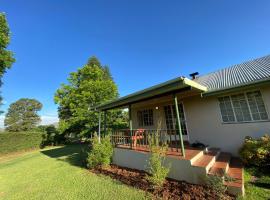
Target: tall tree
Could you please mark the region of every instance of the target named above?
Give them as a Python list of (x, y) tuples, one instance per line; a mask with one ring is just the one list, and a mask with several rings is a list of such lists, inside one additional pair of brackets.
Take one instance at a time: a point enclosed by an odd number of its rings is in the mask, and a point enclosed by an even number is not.
[[(10, 32), (8, 24), (4, 13), (0, 13), (0, 87), (2, 84), (2, 79), (3, 75), (6, 71), (7, 68), (8, 70), (11, 66), (14, 61), (15, 63), (15, 60), (11, 51), (7, 50), (10, 40)], [(0, 106), (2, 102), (2, 97), (0, 95)], [(1, 111), (0, 111), (1, 114), (3, 112)]]
[[(112, 78), (109, 68), (106, 66), (102, 66), (98, 59), (95, 57), (91, 57), (88, 61), (86, 65), (79, 69), (75, 72), (71, 73), (68, 79), (68, 84), (62, 84), (55, 94), (55, 103), (59, 104), (58, 111), (60, 120), (59, 125), (60, 131), (63, 133), (73, 133), (77, 134), (86, 135), (93, 132), (97, 130), (98, 124), (98, 113), (92, 109), (98, 105), (107, 101), (112, 100), (118, 97), (118, 90), (116, 85)], [(108, 113), (108, 124), (116, 122), (119, 123), (115, 118), (115, 112)]]
[(40, 121), (40, 116), (36, 113), (41, 110), (42, 106), (42, 104), (38, 101), (34, 99), (22, 98), (17, 101), (11, 104), (5, 117), (4, 124), (6, 128), (7, 131), (15, 131), (13, 132), (22, 131), (27, 131), (32, 129), (36, 127)]

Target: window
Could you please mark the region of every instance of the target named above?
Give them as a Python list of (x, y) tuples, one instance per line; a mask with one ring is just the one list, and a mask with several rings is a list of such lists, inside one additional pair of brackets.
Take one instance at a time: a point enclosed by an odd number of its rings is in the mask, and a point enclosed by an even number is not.
[(138, 111), (137, 113), (139, 126), (152, 126), (153, 124), (153, 110), (151, 109), (145, 109), (147, 110)]
[(228, 96), (224, 97), (219, 98), (219, 103), (222, 115), (222, 118), (223, 122), (228, 122), (235, 121), (234, 113), (233, 110), (232, 105), (230, 99), (230, 97)]
[(260, 91), (253, 91), (255, 92), (250, 92), (244, 93), (228, 96), (218, 98), (223, 122), (248, 122), (253, 121), (268, 120), (268, 116), (266, 110)]
[[(178, 128), (176, 113), (175, 105), (166, 105), (168, 106), (164, 106), (165, 117), (166, 121), (166, 125), (168, 130), (177, 130)], [(187, 131), (186, 122), (184, 111), (183, 104), (181, 103), (182, 104), (178, 104), (179, 115), (181, 124), (181, 128), (183, 135), (187, 135)]]
[(258, 91), (254, 91), (256, 92), (249, 92), (247, 93), (247, 97), (250, 108), (251, 113), (254, 120), (267, 120), (268, 118), (268, 117), (264, 103), (262, 97), (261, 93)]

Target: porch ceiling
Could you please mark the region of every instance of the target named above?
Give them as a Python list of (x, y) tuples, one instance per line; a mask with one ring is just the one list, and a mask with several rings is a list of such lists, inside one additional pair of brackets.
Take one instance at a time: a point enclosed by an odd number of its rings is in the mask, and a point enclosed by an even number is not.
[(188, 90), (195, 89), (203, 92), (207, 91), (207, 88), (187, 78), (183, 77), (180, 77), (173, 79), (163, 83), (153, 86), (137, 92), (131, 94), (117, 99), (101, 105), (97, 106), (96, 109), (101, 111), (116, 108), (124, 107), (130, 104), (131, 104), (142, 101), (161, 96)]

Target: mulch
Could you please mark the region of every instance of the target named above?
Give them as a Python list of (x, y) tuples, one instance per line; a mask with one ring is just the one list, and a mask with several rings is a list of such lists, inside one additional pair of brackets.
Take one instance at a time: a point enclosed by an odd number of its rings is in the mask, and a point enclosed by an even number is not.
[(234, 200), (235, 198), (234, 196), (227, 194), (222, 195), (222, 197), (212, 189), (206, 186), (193, 184), (188, 183), (184, 181), (178, 181), (171, 179), (166, 179), (166, 180), (161, 188), (154, 188), (151, 184), (147, 179), (147, 173), (143, 171), (132, 169), (127, 168), (114, 165), (109, 166), (111, 167), (103, 168), (98, 168), (90, 170), (92, 172), (96, 174), (101, 174), (106, 176), (110, 176), (110, 177), (119, 181), (127, 185), (143, 190), (148, 193), (152, 194), (153, 199), (162, 199), (166, 200), (171, 199), (179, 200), (177, 199), (186, 200), (216, 200), (220, 199), (229, 200)]

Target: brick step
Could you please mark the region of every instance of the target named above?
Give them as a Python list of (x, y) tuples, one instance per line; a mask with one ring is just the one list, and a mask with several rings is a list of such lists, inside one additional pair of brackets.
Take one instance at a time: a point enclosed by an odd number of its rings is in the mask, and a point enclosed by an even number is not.
[(224, 184), (225, 185), (228, 187), (228, 191), (231, 193), (236, 194), (243, 194), (244, 192), (244, 185), (243, 170), (243, 166), (241, 160), (238, 158), (232, 158), (230, 162), (229, 168), (227, 173), (229, 177), (233, 178), (234, 180), (230, 182), (229, 181), (225, 181)]
[(208, 174), (211, 175), (215, 175), (223, 177), (226, 172), (227, 174), (228, 168), (229, 170), (229, 165), (231, 157), (231, 154), (229, 153), (221, 152), (217, 158), (216, 161), (209, 171)]
[(215, 162), (217, 156), (218, 158), (219, 153), (219, 149), (209, 149), (208, 152), (202, 155), (193, 162), (192, 166), (195, 167), (205, 168), (206, 172), (210, 171), (209, 170), (213, 165)]

